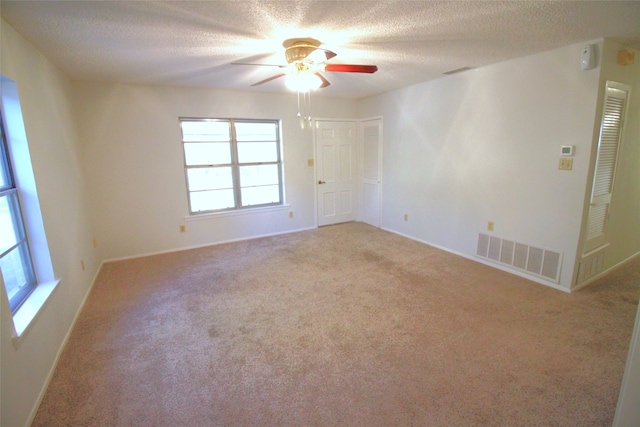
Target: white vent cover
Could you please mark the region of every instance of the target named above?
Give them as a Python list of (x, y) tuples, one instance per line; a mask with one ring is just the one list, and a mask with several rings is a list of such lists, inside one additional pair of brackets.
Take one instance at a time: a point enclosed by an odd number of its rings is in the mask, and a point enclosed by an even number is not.
[(593, 251), (583, 256), (580, 262), (578, 276), (577, 280), (577, 284), (580, 284), (590, 279), (595, 276), (603, 270), (605, 252), (604, 248), (602, 249)]
[(558, 284), (561, 269), (562, 259), (562, 253), (542, 248), (531, 246), (531, 245), (504, 239), (480, 233), (478, 239), (477, 256), (488, 259), (492, 261), (514, 267), (527, 273), (537, 276), (543, 277), (552, 281)]

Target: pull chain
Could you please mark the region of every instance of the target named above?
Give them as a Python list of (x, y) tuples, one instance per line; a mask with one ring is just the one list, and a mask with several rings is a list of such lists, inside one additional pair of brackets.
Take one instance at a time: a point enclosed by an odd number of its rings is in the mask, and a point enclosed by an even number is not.
[[(310, 113), (311, 107), (311, 92), (309, 91), (302, 92), (298, 91), (297, 94), (298, 111), (297, 116), (300, 121), (301, 127), (303, 129), (311, 125), (312, 118)], [(300, 99), (302, 93), (302, 106)]]

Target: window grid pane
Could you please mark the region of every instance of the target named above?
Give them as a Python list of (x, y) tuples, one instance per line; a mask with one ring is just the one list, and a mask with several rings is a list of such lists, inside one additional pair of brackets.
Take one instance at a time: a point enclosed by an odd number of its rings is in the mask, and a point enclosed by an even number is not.
[(0, 196), (0, 255), (1, 255), (16, 244), (25, 239), (25, 235), (19, 208), (17, 201), (17, 194), (14, 192)]
[(202, 212), (226, 209), (235, 208), (235, 203), (233, 189), (223, 189), (221, 190), (216, 190), (191, 192), (190, 195), (191, 212)]
[(187, 166), (210, 165), (231, 164), (231, 142), (214, 142), (216, 143), (206, 142), (190, 143), (184, 142), (185, 163)]
[(180, 119), (183, 136), (183, 148), (190, 213), (194, 214), (267, 205), (283, 204), (282, 165), (280, 156), (279, 123), (273, 120), (198, 119)]
[(0, 130), (2, 141), (0, 144), (0, 191), (8, 189), (13, 186), (9, 165), (8, 159), (7, 148), (5, 143), (4, 130), (0, 124)]
[(36, 280), (28, 244), (26, 237), (17, 191), (13, 177), (8, 152), (8, 147), (4, 131), (4, 124), (0, 120), (1, 137), (0, 147), (0, 269), (8, 296), (10, 308), (12, 312), (16, 311), (35, 287)]
[(238, 152), (238, 163), (257, 163), (278, 162), (278, 146), (277, 142), (237, 142)]
[(266, 165), (244, 166), (240, 166), (240, 177), (241, 187), (243, 188), (247, 187), (278, 184), (279, 178), (278, 166), (274, 164), (275, 165)]
[(233, 189), (232, 167), (216, 167), (214, 168), (192, 168), (188, 169), (188, 179), (189, 191), (217, 190), (222, 189)]
[(279, 185), (270, 185), (268, 186), (262, 186), (242, 188), (242, 205), (247, 206), (266, 205), (280, 202), (279, 189)]
[(31, 263), (27, 243), (24, 241), (0, 258), (0, 267), (10, 303), (12, 309), (20, 304), (22, 299), (29, 293), (35, 280), (33, 276), (33, 271), (30, 264)]
[(206, 120), (185, 121), (187, 120), (181, 122), (183, 137), (183, 141), (187, 142), (208, 141), (230, 141), (230, 121)]
[(249, 122), (235, 121), (236, 137), (237, 141), (278, 141), (277, 126), (275, 122)]

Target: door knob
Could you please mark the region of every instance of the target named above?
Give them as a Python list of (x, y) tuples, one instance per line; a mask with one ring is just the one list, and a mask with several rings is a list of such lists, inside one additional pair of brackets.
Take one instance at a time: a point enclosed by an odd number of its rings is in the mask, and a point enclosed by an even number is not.
[(325, 181), (320, 180), (319, 179), (318, 184), (325, 184)]

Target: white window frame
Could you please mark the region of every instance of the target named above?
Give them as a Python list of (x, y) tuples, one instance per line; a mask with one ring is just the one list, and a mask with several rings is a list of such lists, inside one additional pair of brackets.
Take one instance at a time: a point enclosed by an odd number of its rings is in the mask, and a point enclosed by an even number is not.
[[(276, 119), (247, 119), (225, 118), (207, 118), (179, 117), (182, 137), (185, 177), (189, 214), (193, 217), (211, 214), (241, 212), (273, 207), (283, 206), (285, 203), (283, 159), (282, 151), (281, 122)], [(195, 143), (196, 141), (186, 141), (182, 132), (182, 122), (221, 122), (229, 124), (229, 146), (231, 151), (229, 162), (201, 165), (188, 165), (185, 143)], [(191, 192), (189, 182), (189, 170), (201, 168), (218, 168), (231, 168), (233, 191), (234, 206), (219, 209), (205, 210), (194, 210), (191, 201)], [(252, 162), (240, 162), (238, 154), (238, 144), (246, 141), (238, 141), (235, 123), (266, 123), (275, 125), (275, 141), (250, 141), (254, 142), (272, 142), (276, 144), (277, 150), (277, 157), (276, 161)], [(262, 166), (265, 165), (276, 165), (278, 172), (278, 201), (274, 202), (250, 205), (242, 202), (242, 189), (248, 186), (241, 186), (241, 176), (240, 169), (245, 166)], [(204, 143), (224, 141), (197, 141)]]
[[(13, 80), (0, 75), (0, 109), (3, 121), (7, 148), (11, 164), (16, 191), (20, 202), (23, 222), (30, 250), (30, 254), (36, 281), (35, 286), (17, 309), (12, 312), (13, 330), (12, 342), (15, 348), (19, 347), (59, 284), (59, 280), (55, 278), (41, 212), (22, 113), (17, 85)], [(0, 289), (3, 308), (9, 309), (8, 296), (1, 273), (0, 275)]]
[[(6, 175), (2, 180), (7, 182), (5, 186), (0, 186), (0, 206), (6, 205), (8, 209), (8, 214), (5, 218), (9, 219), (13, 233), (16, 239), (5, 246), (1, 235), (0, 242), (3, 249), (0, 253), (0, 272), (7, 287), (7, 275), (24, 280), (15, 294), (8, 298), (11, 312), (15, 313), (33, 291), (37, 283), (32, 262), (29, 242), (27, 238), (18, 191), (13, 172), (14, 168), (10, 158), (4, 123), (4, 118), (0, 118), (0, 163)], [(8, 259), (18, 253), (20, 265)], [(17, 269), (17, 273), (8, 273)], [(19, 283), (12, 283), (13, 286)]]

